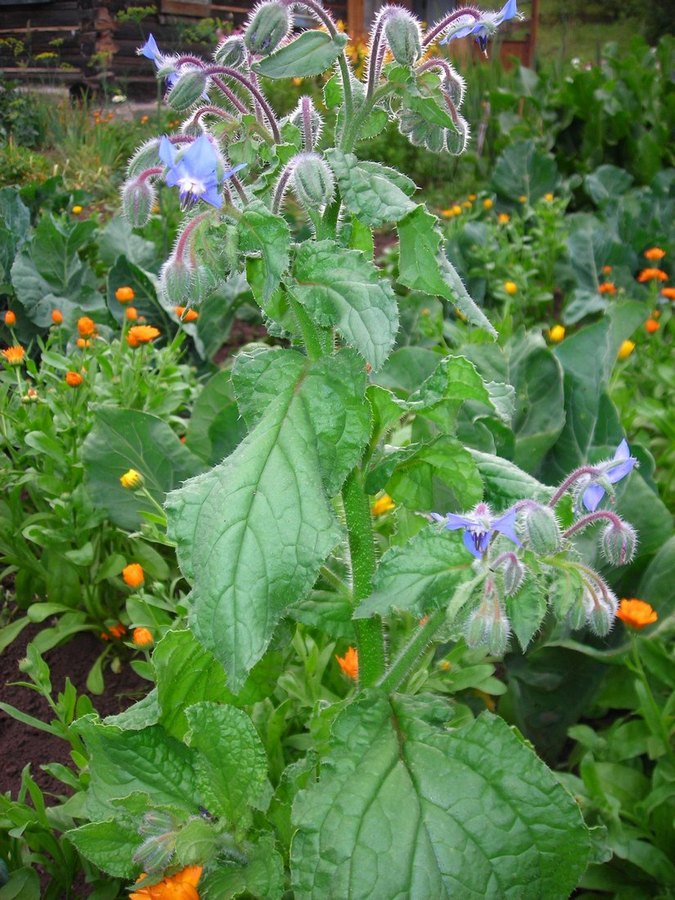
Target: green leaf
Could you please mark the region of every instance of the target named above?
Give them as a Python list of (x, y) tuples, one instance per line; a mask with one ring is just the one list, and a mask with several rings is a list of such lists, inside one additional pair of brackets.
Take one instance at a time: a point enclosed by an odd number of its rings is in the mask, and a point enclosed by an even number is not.
[(521, 196), (526, 196), (531, 204), (550, 192), (555, 192), (560, 178), (555, 160), (551, 155), (542, 153), (537, 147), (534, 140), (525, 140), (512, 143), (502, 152), (494, 166), (492, 174), (492, 185), (502, 196), (517, 202)]
[(419, 616), (452, 604), (452, 613), (456, 614), (468, 597), (457, 589), (473, 577), (473, 558), (464, 545), (460, 534), (443, 529), (429, 527), (422, 530), (404, 545), (391, 548), (382, 557), (375, 576), (373, 593), (361, 603), (355, 612), (355, 618), (364, 618), (376, 615), (386, 615), (393, 609), (408, 610)]
[(389, 283), (381, 278), (379, 270), (358, 251), (346, 250), (333, 241), (307, 241), (299, 247), (293, 267), (293, 280), (289, 285), (289, 290), (320, 326), (335, 326), (348, 343), (356, 349), (375, 370), (380, 368), (391, 351), (398, 329), (398, 313), (395, 295)]
[(247, 861), (245, 865), (230, 864), (205, 872), (199, 883), (199, 892), (201, 900), (227, 900), (241, 896), (250, 896), (259, 900), (278, 900), (284, 892), (284, 876), (283, 861), (274, 846), (274, 838), (263, 834), (255, 844), (246, 848)]
[(614, 203), (630, 188), (635, 178), (624, 170), (613, 165), (602, 165), (584, 178), (584, 189), (596, 205), (601, 207), (608, 203)]
[(512, 627), (524, 652), (535, 634), (540, 628), (547, 609), (546, 595), (542, 586), (533, 579), (528, 579), (514, 596), (506, 597), (506, 611)]
[(408, 397), (406, 405), (411, 411), (423, 412), (427, 417), (434, 418), (434, 412), (442, 414), (442, 420), (445, 425), (452, 425), (457, 412), (463, 401), (473, 400), (490, 406), (494, 406), (490, 392), (473, 363), (463, 357), (446, 356), (441, 360), (433, 373), (425, 380), (421, 386)]
[(40, 878), (36, 870), (28, 867), (24, 867), (13, 870), (9, 875), (9, 881), (0, 888), (0, 900), (40, 900), (41, 894)]
[(283, 218), (270, 212), (261, 201), (254, 200), (247, 205), (238, 223), (239, 237), (239, 249), (243, 254), (262, 258), (264, 276), (261, 290), (256, 293), (256, 286), (252, 285), (256, 299), (264, 308), (279, 285), (281, 277), (288, 267), (290, 248), (290, 233), (289, 226)]
[(661, 618), (664, 618), (675, 610), (675, 580), (672, 576), (675, 569), (675, 536), (671, 536), (660, 549), (642, 576), (636, 595), (655, 606)]
[(182, 866), (201, 864), (206, 860), (212, 857), (217, 849), (217, 837), (213, 825), (202, 818), (189, 820), (176, 836), (175, 848), (177, 860)]
[(137, 872), (137, 866), (133, 860), (133, 855), (143, 841), (137, 830), (120, 818), (116, 819), (90, 823), (66, 832), (66, 837), (85, 857), (109, 875), (130, 880)]
[(100, 232), (98, 243), (99, 256), (107, 266), (112, 266), (119, 256), (124, 256), (131, 263), (142, 268), (150, 266), (155, 262), (157, 255), (154, 243), (134, 233), (131, 224), (123, 217), (118, 215), (112, 217)]
[(234, 396), (231, 380), (231, 370), (223, 369), (215, 374), (206, 384), (200, 393), (194, 405), (187, 429), (185, 446), (211, 465), (215, 465), (235, 450), (246, 434), (245, 424), (241, 418)]
[(250, 428), (255, 426), (277, 394), (279, 383), (289, 379), (300, 379), (304, 370), (303, 394), (307, 413), (314, 427), (324, 483), (329, 496), (335, 495), (340, 489), (348, 473), (359, 460), (370, 433), (370, 409), (364, 399), (365, 387), (365, 372), (362, 360), (352, 351), (345, 349), (332, 356), (318, 360), (308, 367), (306, 357), (288, 350), (261, 348), (250, 353), (238, 355), (232, 375), (239, 407)]
[(544, 485), (509, 461), (494, 455), (474, 450), (470, 451), (485, 486), (486, 497), (497, 510), (508, 507), (518, 499), (529, 498), (543, 502), (547, 502), (554, 490)]
[(419, 900), (435, 897), (502, 897), (534, 900), (568, 897), (585, 868), (591, 844), (579, 808), (553, 774), (501, 719), (485, 713), (468, 726), (447, 732), (423, 722), (401, 697), (390, 700), (373, 692), (348, 707), (334, 723), (332, 747), (322, 762), (320, 782), (299, 794), (292, 813), (297, 829), (291, 848), (292, 880), (299, 897), (402, 897)]
[(195, 763), (201, 798), (210, 812), (226, 818), (228, 822), (236, 824), (246, 819), (250, 806), (255, 805), (261, 800), (267, 781), (267, 761), (265, 751), (251, 720), (245, 712), (235, 707), (209, 702), (201, 702), (187, 708), (186, 714), (190, 729), (186, 737), (187, 744), (198, 752)]
[(340, 531), (323, 489), (321, 463), (316, 444), (316, 434), (307, 413), (304, 369), (301, 376), (278, 383), (277, 395), (251, 433), (222, 464), (169, 495), (166, 504), (171, 538), (176, 541), (179, 562), (186, 577), (194, 583), (190, 616), (197, 638), (225, 665), (232, 690), (238, 690), (251, 667), (264, 653), (276, 624), (287, 606), (305, 596), (315, 581), (322, 562), (340, 538)]
[(157, 645), (153, 654), (152, 660), (156, 675), (157, 699), (161, 711), (160, 721), (169, 734), (180, 740), (189, 728), (186, 712), (187, 707), (202, 701), (219, 700), (228, 694), (225, 673), (222, 666), (213, 655), (198, 643), (189, 630), (167, 631)]
[(336, 177), (342, 199), (346, 206), (361, 221), (374, 227), (397, 221), (416, 206), (408, 197), (416, 188), (414, 182), (390, 168), (373, 162), (368, 163), (360, 162), (355, 155), (332, 148), (325, 154)]
[(482, 312), (469, 295), (459, 276), (440, 248), (442, 237), (441, 233), (436, 226), (437, 218), (428, 212), (424, 206), (419, 205), (398, 223), (398, 230), (400, 241), (399, 282), (407, 287), (434, 296), (442, 297), (454, 304), (457, 308), (469, 321), (496, 337), (496, 331)]
[(331, 67), (344, 48), (347, 39), (347, 35), (339, 35), (334, 39), (329, 34), (316, 30), (306, 30), (295, 39), (267, 57), (255, 63), (252, 67), (257, 74), (274, 79), (299, 77), (301, 78), (319, 75)]
[(118, 727), (124, 731), (139, 730), (158, 723), (160, 718), (160, 710), (157, 697), (157, 689), (153, 688), (141, 699), (119, 714), (108, 716), (104, 719), (104, 724)]
[(126, 797), (134, 792), (149, 794), (154, 805), (163, 805), (184, 810), (192, 814), (197, 814), (199, 802), (193, 762), (194, 755), (187, 747), (168, 735), (161, 726), (155, 725), (139, 730), (123, 731), (116, 727), (96, 722), (91, 715), (78, 720), (76, 728), (86, 742), (89, 758), (90, 783), (87, 796), (87, 808), (91, 819), (107, 815), (115, 808), (112, 801)]
[(203, 463), (183, 445), (168, 424), (157, 417), (141, 411), (102, 407), (95, 412), (95, 423), (83, 446), (83, 458), (87, 488), (95, 503), (107, 511), (114, 523), (130, 530), (139, 527), (141, 520), (140, 511), (151, 509), (150, 501), (121, 486), (119, 478), (131, 467), (143, 475), (144, 485), (153, 498), (161, 505), (167, 492), (178, 486), (181, 482), (203, 469)]
[(469, 509), (481, 500), (483, 492), (481, 479), (471, 454), (459, 441), (446, 435), (442, 435), (430, 443), (421, 446), (396, 466), (386, 486), (387, 491), (395, 501), (415, 510), (442, 511)]

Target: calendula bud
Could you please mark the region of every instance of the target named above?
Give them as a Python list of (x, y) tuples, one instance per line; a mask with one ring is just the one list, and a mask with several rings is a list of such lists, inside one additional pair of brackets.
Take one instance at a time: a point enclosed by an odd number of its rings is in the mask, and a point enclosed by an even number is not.
[(181, 111), (187, 110), (197, 102), (205, 91), (207, 79), (203, 69), (195, 67), (183, 68), (179, 77), (167, 97), (167, 102), (174, 110)]
[(619, 522), (611, 522), (603, 529), (600, 539), (600, 546), (603, 554), (610, 564), (617, 566), (629, 564), (634, 556), (637, 545), (637, 534), (634, 528), (629, 524), (619, 520)]
[(460, 155), (466, 150), (470, 135), (469, 123), (461, 116), (459, 116), (456, 125), (456, 130), (446, 129), (446, 148), (449, 153), (456, 156)]
[(524, 534), (531, 548), (539, 555), (546, 555), (556, 553), (561, 547), (562, 538), (559, 523), (553, 510), (548, 507), (539, 505), (526, 510), (523, 522)]
[(236, 68), (245, 60), (246, 50), (243, 38), (240, 36), (231, 36), (222, 41), (218, 46), (214, 53), (214, 60), (218, 65)]
[(397, 9), (387, 16), (384, 29), (385, 38), (396, 61), (402, 66), (412, 66), (421, 57), (421, 35), (420, 26), (416, 18), (403, 9)]
[(122, 189), (122, 205), (123, 211), (132, 226), (137, 227), (143, 226), (149, 220), (156, 197), (156, 191), (148, 179), (137, 178), (125, 183)]
[(307, 153), (298, 158), (293, 170), (292, 178), (294, 191), (298, 200), (305, 209), (312, 210), (330, 203), (334, 194), (334, 180), (332, 172), (321, 156), (315, 153)]
[(290, 31), (292, 24), (290, 13), (287, 6), (274, 2), (264, 2), (254, 10), (244, 33), (244, 40), (247, 47), (253, 54), (266, 55), (270, 54)]
[(162, 294), (171, 305), (186, 305), (191, 295), (191, 287), (193, 270), (188, 268), (183, 262), (170, 257), (162, 268), (160, 275), (160, 289)]

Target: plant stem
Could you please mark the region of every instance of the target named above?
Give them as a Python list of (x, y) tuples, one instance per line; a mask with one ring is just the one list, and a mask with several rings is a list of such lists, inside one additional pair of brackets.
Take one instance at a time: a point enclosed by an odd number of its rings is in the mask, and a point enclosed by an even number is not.
[(300, 302), (289, 294), (288, 296), (290, 305), (300, 329), (307, 354), (310, 360), (316, 360), (321, 358), (324, 354), (322, 343), (317, 328)]
[(428, 615), (423, 625), (417, 629), (406, 646), (402, 649), (398, 656), (389, 669), (378, 681), (377, 685), (388, 693), (396, 691), (409, 675), (420, 657), (432, 640), (434, 636), (446, 620), (447, 610), (443, 608)]
[[(372, 530), (372, 522), (368, 497), (364, 489), (362, 472), (356, 467), (348, 476), (342, 491), (347, 527), (352, 576), (352, 594), (354, 606), (372, 593), (373, 578), (376, 567), (376, 558)], [(384, 673), (385, 665), (384, 641), (381, 620), (376, 618), (355, 621), (359, 655), (359, 678), (362, 686), (368, 687), (377, 683)]]

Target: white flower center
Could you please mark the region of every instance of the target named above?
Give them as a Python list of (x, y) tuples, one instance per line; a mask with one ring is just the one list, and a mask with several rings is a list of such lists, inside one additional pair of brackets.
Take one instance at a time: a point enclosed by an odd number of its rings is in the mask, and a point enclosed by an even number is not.
[(204, 182), (198, 179), (187, 176), (178, 179), (178, 183), (181, 193), (187, 194), (191, 194), (195, 196), (200, 196), (206, 192), (206, 186)]

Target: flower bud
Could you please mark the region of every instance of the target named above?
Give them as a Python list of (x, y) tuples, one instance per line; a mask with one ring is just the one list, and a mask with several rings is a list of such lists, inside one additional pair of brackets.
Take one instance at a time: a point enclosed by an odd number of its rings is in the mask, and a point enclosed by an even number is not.
[(608, 634), (612, 627), (618, 607), (618, 600), (605, 584), (598, 579), (592, 590), (587, 586), (584, 593), (583, 602), (589, 627), (597, 635), (602, 637)]
[(525, 575), (525, 568), (515, 553), (507, 553), (502, 565), (503, 584), (505, 597), (511, 596), (517, 593), (521, 586)]
[(634, 556), (637, 544), (637, 534), (634, 528), (629, 524), (619, 520), (619, 522), (610, 522), (603, 531), (600, 538), (600, 545), (602, 553), (611, 565), (619, 566), (629, 564)]
[(445, 92), (451, 99), (456, 109), (460, 108), (464, 99), (466, 88), (466, 80), (448, 63), (444, 71), (443, 88)]
[(263, 2), (253, 12), (244, 34), (244, 42), (252, 54), (266, 55), (270, 54), (290, 31), (292, 23), (288, 7), (276, 2)]
[(188, 268), (183, 262), (170, 257), (164, 265), (160, 274), (160, 289), (163, 296), (171, 306), (186, 305), (191, 296), (192, 269)]
[(292, 178), (294, 191), (298, 200), (305, 209), (312, 210), (330, 203), (334, 194), (334, 180), (332, 172), (326, 163), (317, 153), (307, 153), (297, 158), (293, 171)]
[(384, 30), (385, 38), (396, 61), (402, 66), (412, 66), (421, 57), (421, 38), (419, 22), (409, 13), (403, 9), (395, 9), (386, 19)]
[(222, 41), (215, 50), (214, 55), (214, 60), (218, 65), (236, 68), (245, 60), (246, 52), (244, 41), (241, 36), (231, 36)]
[(203, 69), (195, 67), (184, 67), (178, 79), (168, 94), (167, 102), (174, 110), (181, 111), (187, 110), (197, 102), (205, 91), (207, 79)]
[[(305, 141), (305, 149), (310, 149), (316, 145), (320, 137), (323, 125), (323, 119), (312, 102), (311, 98), (302, 96), (297, 106), (288, 117), (289, 122), (300, 130)], [(309, 136), (311, 139), (311, 144), (308, 148), (306, 129), (309, 128)]]
[(456, 156), (460, 155), (466, 150), (470, 135), (470, 131), (468, 123), (462, 116), (458, 116), (458, 120), (456, 124), (456, 130), (446, 129), (446, 147), (448, 152), (452, 155)]
[(140, 146), (131, 158), (127, 167), (127, 174), (130, 179), (138, 176), (147, 169), (163, 165), (159, 155), (159, 139), (153, 138)]
[(491, 655), (501, 656), (506, 652), (510, 633), (510, 625), (492, 579), (488, 578), (485, 583), (483, 598), (479, 606), (470, 616), (465, 626), (464, 631), (465, 640), (470, 647), (486, 646)]
[(190, 298), (193, 305), (197, 305), (204, 301), (215, 289), (218, 283), (218, 276), (208, 267), (200, 264), (192, 273), (192, 278), (190, 286)]
[(533, 551), (541, 556), (559, 552), (562, 540), (559, 524), (556, 515), (549, 507), (537, 505), (526, 510), (523, 525), (525, 536)]
[(156, 199), (156, 192), (149, 180), (136, 178), (125, 183), (122, 189), (122, 205), (123, 211), (132, 226), (137, 227), (145, 225), (149, 219)]

